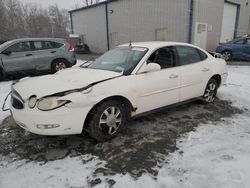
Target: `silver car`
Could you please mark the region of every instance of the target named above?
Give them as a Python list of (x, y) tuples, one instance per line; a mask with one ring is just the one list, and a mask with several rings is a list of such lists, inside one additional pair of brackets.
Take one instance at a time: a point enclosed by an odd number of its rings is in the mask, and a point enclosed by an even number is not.
[(2, 80), (8, 75), (19, 73), (23, 73), (27, 74), (32, 73), (47, 71), (54, 73), (60, 70), (65, 68), (70, 67), (76, 64), (76, 58), (74, 54), (74, 47), (72, 46), (63, 39), (39, 38), (27, 38), (25, 39), (18, 39), (6, 42), (0, 45), (0, 80)]

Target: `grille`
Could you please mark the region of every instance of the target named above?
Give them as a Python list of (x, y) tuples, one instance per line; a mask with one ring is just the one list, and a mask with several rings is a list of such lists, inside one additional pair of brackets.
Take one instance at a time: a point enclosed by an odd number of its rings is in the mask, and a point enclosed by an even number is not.
[(18, 96), (20, 96), (17, 92), (13, 91), (15, 92), (12, 92), (11, 98), (11, 102), (12, 106), (16, 109), (24, 109), (24, 103), (22, 101), (21, 97)]

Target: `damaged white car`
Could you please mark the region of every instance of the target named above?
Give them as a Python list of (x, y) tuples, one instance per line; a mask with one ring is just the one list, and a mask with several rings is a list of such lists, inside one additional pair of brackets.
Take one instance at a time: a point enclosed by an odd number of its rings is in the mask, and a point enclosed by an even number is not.
[(162, 107), (196, 98), (202, 98), (204, 102), (209, 103), (214, 101), (218, 89), (226, 80), (228, 75), (225, 61), (221, 59), (216, 59), (204, 50), (190, 44), (170, 42), (145, 42), (122, 45), (106, 53), (95, 61), (87, 63), (80, 67), (60, 71), (54, 75), (50, 75), (33, 78), (27, 78), (13, 84), (11, 96), (11, 109), (12, 115), (17, 124), (26, 130), (41, 135), (58, 135), (81, 134), (83, 130), (87, 130), (92, 137), (99, 141), (104, 141), (112, 138), (118, 134), (120, 130), (124, 127), (127, 120), (137, 115), (157, 109)]

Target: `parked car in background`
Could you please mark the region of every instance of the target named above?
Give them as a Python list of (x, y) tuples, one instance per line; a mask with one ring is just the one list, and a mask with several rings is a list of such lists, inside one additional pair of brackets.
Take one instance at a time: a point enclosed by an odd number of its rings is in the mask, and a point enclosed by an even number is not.
[(244, 60), (250, 61), (250, 36), (243, 36), (226, 43), (220, 43), (216, 50), (216, 52), (222, 54), (225, 60), (229, 60), (233, 59)]
[(99, 141), (104, 141), (112, 138), (118, 134), (120, 130), (124, 127), (127, 120), (134, 116), (176, 103), (187, 101), (194, 98), (200, 98), (206, 103), (212, 103), (215, 99), (219, 87), (224, 84), (227, 78), (226, 62), (222, 59), (216, 59), (204, 50), (190, 44), (170, 42), (146, 42), (142, 43), (125, 44), (107, 52), (96, 60), (85, 64), (83, 66), (61, 71), (53, 75), (26, 79), (15, 83), (12, 87), (11, 111), (14, 119), (21, 127), (31, 132), (42, 135), (58, 135), (81, 134), (83, 130), (87, 130), (92, 137)]
[(76, 64), (76, 57), (73, 50), (72, 46), (63, 39), (39, 38), (28, 38), (24, 39), (19, 39), (13, 40), (3, 43), (0, 47), (0, 80), (4, 79), (6, 75), (21, 73), (25, 73), (26, 74), (47, 71), (54, 73), (60, 70), (65, 68), (70, 67)]
[(85, 35), (80, 36), (75, 34), (70, 34), (68, 38), (67, 39), (67, 40), (70, 44), (74, 46), (74, 50), (76, 54), (86, 54), (91, 53), (90, 49), (86, 43), (85, 45), (84, 36)]

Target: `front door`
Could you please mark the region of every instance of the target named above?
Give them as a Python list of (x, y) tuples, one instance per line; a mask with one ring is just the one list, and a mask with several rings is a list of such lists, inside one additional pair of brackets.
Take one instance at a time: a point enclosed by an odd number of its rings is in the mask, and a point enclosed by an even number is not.
[(6, 72), (10, 72), (23, 71), (30, 70), (34, 69), (33, 58), (33, 52), (31, 49), (30, 42), (20, 42), (11, 46), (5, 50), (5, 52), (9, 51), (9, 54), (2, 55), (2, 61)]
[(136, 84), (138, 93), (137, 94), (137, 113), (141, 113), (165, 106), (171, 104), (179, 102), (180, 72), (179, 68), (176, 65), (176, 56), (174, 47), (166, 47), (157, 50), (153, 53), (147, 61), (147, 63), (156, 63), (161, 66), (161, 70), (155, 72), (151, 72), (135, 75)]

